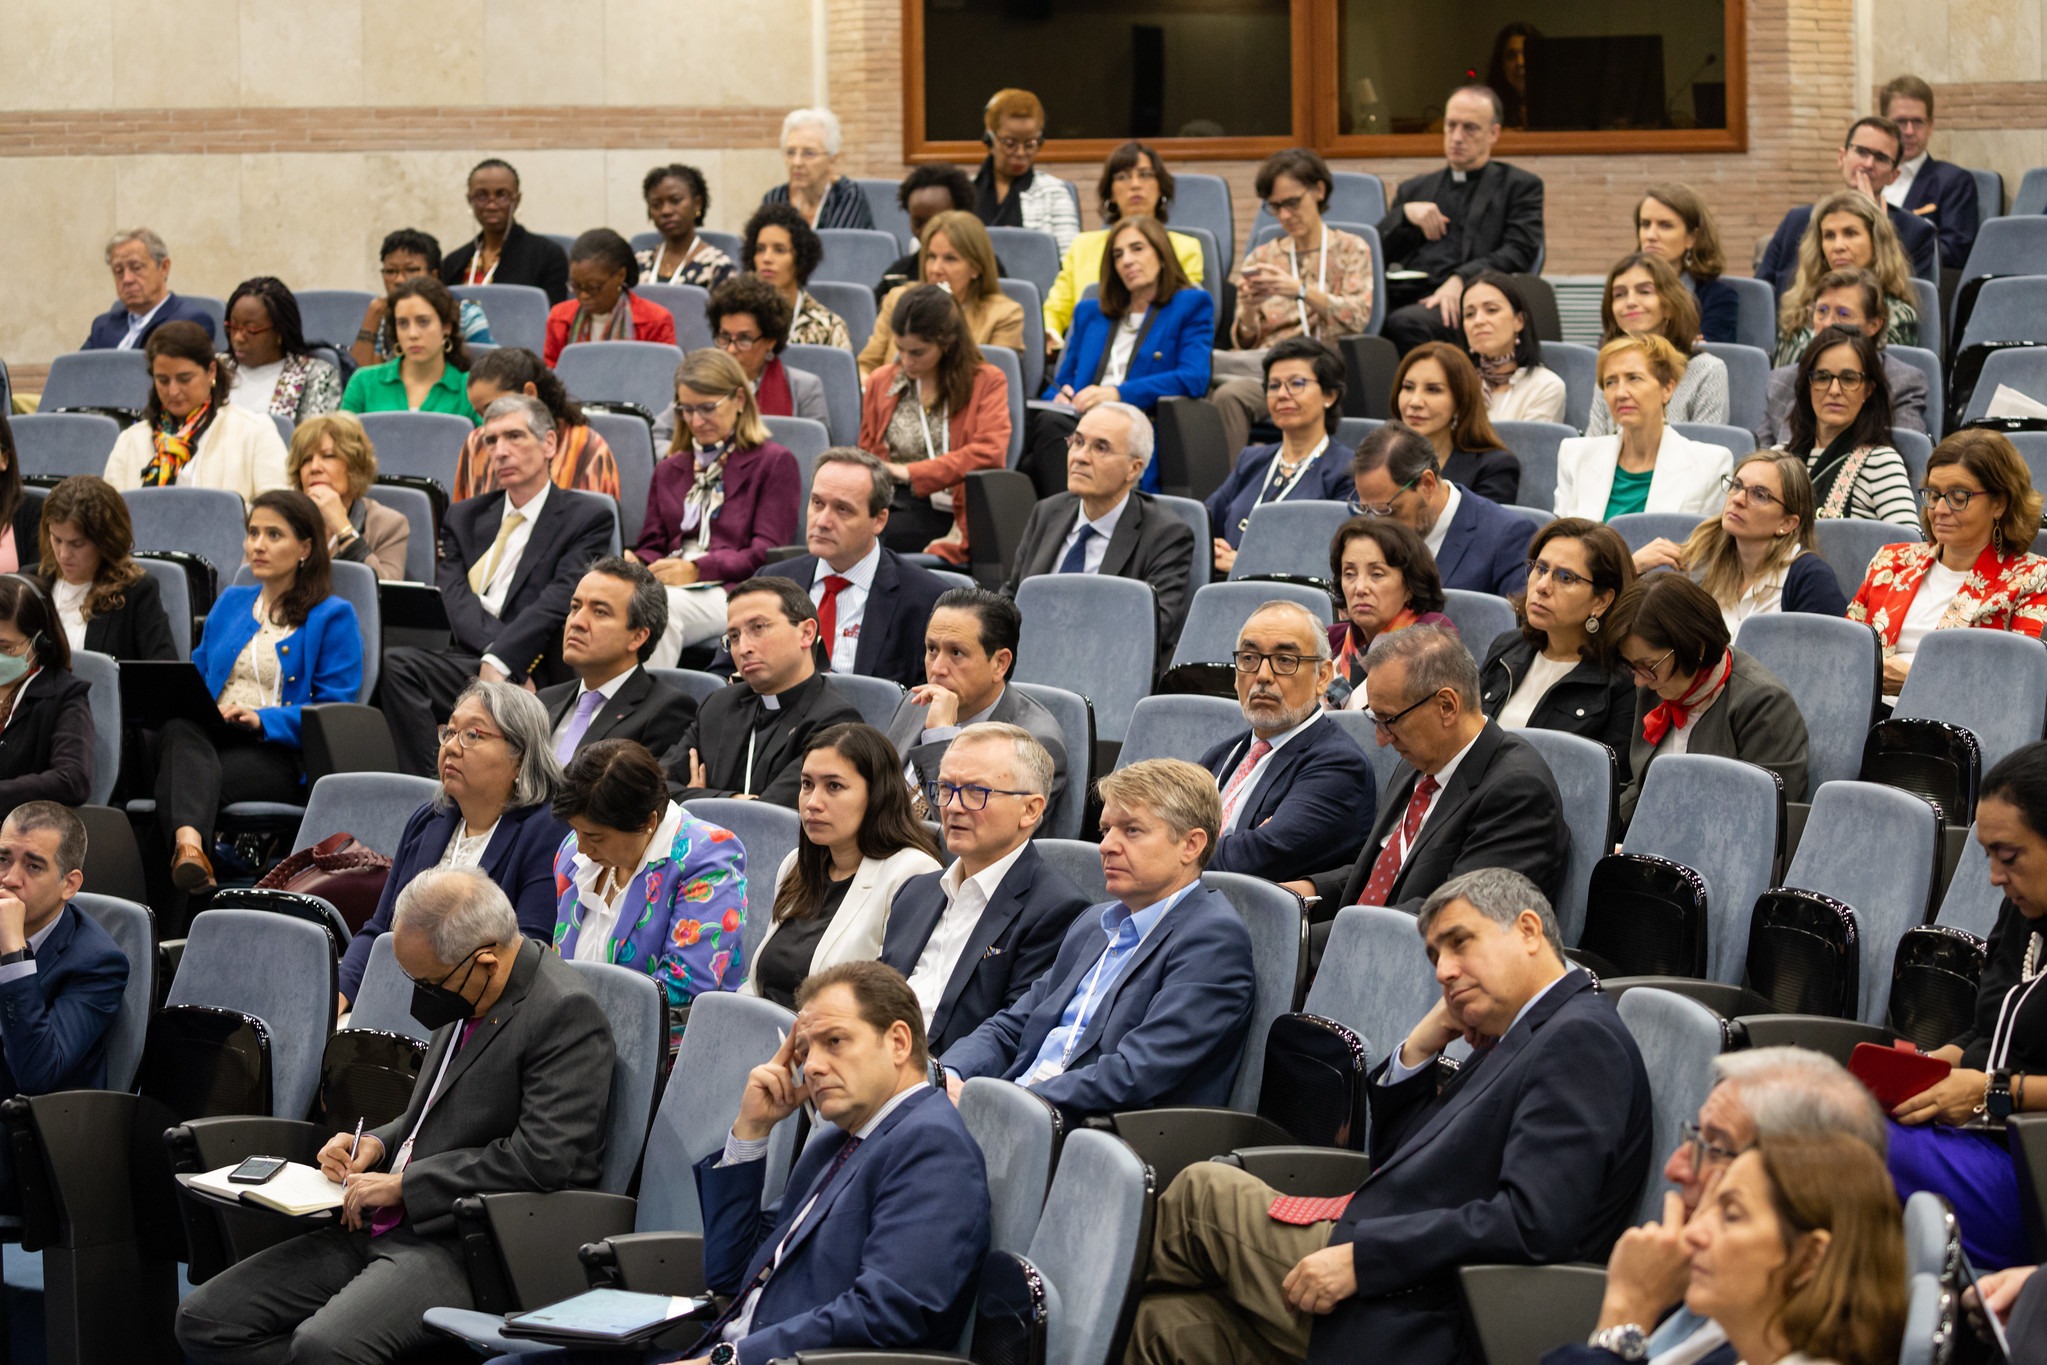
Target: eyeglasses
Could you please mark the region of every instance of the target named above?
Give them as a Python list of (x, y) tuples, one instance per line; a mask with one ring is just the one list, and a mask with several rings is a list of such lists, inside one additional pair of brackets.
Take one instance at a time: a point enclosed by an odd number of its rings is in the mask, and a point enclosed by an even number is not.
[(1282, 200), (1267, 200), (1263, 206), (1275, 217), (1292, 212), (1300, 207), (1307, 195), (1303, 194), (1298, 194)]
[(715, 343), (720, 349), (729, 351), (750, 349), (764, 340), (761, 334), (741, 334), (737, 335), (721, 331), (714, 336)]
[(1023, 139), (1007, 137), (998, 137), (997, 142), (998, 146), (1007, 153), (1018, 154), (1037, 151), (1042, 146), (1045, 139), (1041, 136)]
[(783, 149), (784, 160), (807, 162), (822, 159), (828, 154), (819, 149), (806, 147), (802, 148), (791, 147)]
[(1421, 475), (1417, 474), (1414, 478), (1403, 484), (1396, 491), (1392, 500), (1382, 504), (1370, 504), (1354, 497), (1350, 505), (1358, 514), (1379, 518), (1391, 516), (1394, 510), (1394, 500), (1413, 487)]
[(1265, 392), (1269, 395), (1285, 392), (1298, 397), (1306, 392), (1309, 388), (1318, 386), (1317, 381), (1310, 376), (1295, 376), (1288, 378), (1268, 380), (1265, 386)]
[(1305, 661), (1319, 664), (1320, 657), (1289, 652), (1269, 654), (1251, 650), (1242, 650), (1234, 653), (1231, 658), (1237, 672), (1248, 675), (1257, 675), (1262, 665), (1269, 662), (1275, 675), (1283, 677), (1295, 675)]
[(1844, 395), (1852, 395), (1860, 391), (1868, 380), (1868, 376), (1858, 371), (1843, 371), (1837, 372), (1815, 369), (1810, 376), (1809, 383), (1814, 392), (1825, 392), (1838, 383)]
[(436, 730), (437, 745), (444, 748), (454, 741), (460, 751), (465, 752), (488, 740), (505, 738), (501, 734), (471, 727), (460, 730), (448, 725), (441, 725)]
[(1529, 559), (1526, 564), (1527, 575), (1531, 584), (1547, 578), (1561, 590), (1567, 590), (1581, 583), (1589, 582), (1587, 577), (1567, 568), (1555, 567), (1540, 559)]
[(1988, 495), (1988, 490), (1953, 488), (1943, 491), (1923, 486), (1918, 492), (1918, 498), (1922, 506), (1930, 511), (1936, 502), (1944, 502), (1953, 511), (1959, 513), (1965, 511), (1973, 498)]
[(986, 809), (990, 796), (997, 794), (1022, 797), (1036, 794), (1029, 792), (935, 781), (923, 784), (922, 789), (929, 807), (934, 810), (940, 810), (957, 799), (962, 809), (969, 812), (979, 812)]
[(1728, 1163), (1740, 1156), (1741, 1152), (1714, 1144), (1707, 1139), (1697, 1122), (1686, 1121), (1680, 1125), (1681, 1139), (1691, 1147), (1691, 1165), (1695, 1173), (1704, 1170), (1708, 1157), (1717, 1163)]
[(1120, 456), (1130, 458), (1126, 452), (1117, 450), (1103, 438), (1098, 437), (1091, 440), (1076, 431), (1067, 438), (1066, 445), (1069, 453), (1078, 453), (1084, 450), (1096, 458), (1108, 458)]
[(1369, 707), (1366, 708), (1366, 714), (1377, 729), (1383, 731), (1390, 731), (1394, 725), (1411, 713), (1436, 697), (1438, 693), (1429, 693), (1390, 717), (1381, 715)]
[(1649, 663), (1643, 663), (1623, 658), (1624, 663), (1636, 678), (1653, 682), (1664, 663), (1674, 656), (1674, 648)]
[(223, 329), (229, 336), (241, 336), (247, 338), (253, 338), (268, 334), (276, 330), (273, 326), (267, 325), (250, 326), (228, 322), (223, 324)]
[(1864, 324), (1864, 319), (1859, 310), (1838, 306), (1832, 307), (1820, 302), (1814, 306), (1814, 322), (1816, 331), (1822, 330), (1831, 325), (1837, 325), (1860, 329)]
[(751, 622), (741, 627), (727, 631), (721, 638), (721, 642), (729, 652), (743, 641), (758, 641), (767, 637), (783, 625), (791, 624), (782, 619)]
[(1897, 165), (1897, 159), (1886, 152), (1863, 145), (1852, 143), (1846, 145), (1845, 150), (1866, 159), (1880, 167), (1893, 167)]
[(683, 420), (708, 420), (714, 417), (728, 399), (720, 399), (709, 404), (684, 404), (679, 402), (674, 405), (674, 410)]
[(1739, 494), (1748, 502), (1765, 506), (1783, 506), (1783, 500), (1760, 485), (1745, 484), (1733, 475), (1723, 477), (1720, 483), (1729, 498)]

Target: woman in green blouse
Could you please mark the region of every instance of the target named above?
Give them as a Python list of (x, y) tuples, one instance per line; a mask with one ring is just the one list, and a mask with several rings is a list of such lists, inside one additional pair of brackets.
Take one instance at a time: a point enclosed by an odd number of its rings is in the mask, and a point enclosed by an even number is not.
[(351, 378), (342, 399), (341, 408), (350, 412), (419, 411), (455, 414), (475, 423), (479, 420), (467, 397), (467, 372), (471, 365), (460, 328), (457, 302), (444, 284), (429, 275), (404, 281), (391, 297), (390, 309), (399, 354), (388, 362), (359, 369)]

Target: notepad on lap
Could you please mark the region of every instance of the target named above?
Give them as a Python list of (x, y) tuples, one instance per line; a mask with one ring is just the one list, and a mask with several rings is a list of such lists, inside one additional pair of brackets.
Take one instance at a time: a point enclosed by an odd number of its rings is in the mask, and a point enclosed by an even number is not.
[(602, 1288), (588, 1291), (537, 1310), (506, 1315), (504, 1335), (569, 1343), (627, 1342), (654, 1334), (664, 1327), (708, 1306), (707, 1299), (668, 1296)]
[(317, 1167), (295, 1162), (289, 1163), (266, 1183), (255, 1185), (230, 1183), (227, 1176), (239, 1166), (239, 1161), (191, 1178), (189, 1184), (215, 1196), (259, 1206), (292, 1216), (305, 1216), (339, 1209), (343, 1203), (344, 1186), (332, 1181)]

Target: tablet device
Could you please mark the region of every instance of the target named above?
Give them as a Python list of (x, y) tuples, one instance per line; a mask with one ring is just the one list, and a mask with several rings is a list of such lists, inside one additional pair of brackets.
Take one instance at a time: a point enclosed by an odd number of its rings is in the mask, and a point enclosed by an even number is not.
[(159, 730), (172, 719), (190, 720), (212, 733), (231, 732), (246, 735), (253, 733), (245, 727), (233, 727), (222, 718), (216, 698), (196, 665), (184, 660), (128, 660), (121, 663), (119, 672), (124, 724)]

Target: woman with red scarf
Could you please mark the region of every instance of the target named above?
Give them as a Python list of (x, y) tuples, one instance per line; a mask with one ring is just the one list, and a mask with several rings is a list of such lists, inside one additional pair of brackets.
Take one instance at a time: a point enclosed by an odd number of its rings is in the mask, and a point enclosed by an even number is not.
[(1326, 709), (1363, 710), (1367, 699), (1365, 660), (1371, 644), (1379, 635), (1417, 625), (1435, 625), (1456, 634), (1455, 624), (1442, 612), (1446, 604), (1439, 572), (1423, 538), (1400, 522), (1369, 514), (1352, 518), (1341, 526), (1330, 544), (1331, 578), (1341, 589), (1345, 619), (1328, 629), (1335, 673), (1324, 699)]
[(1718, 603), (1703, 587), (1678, 573), (1659, 573), (1640, 580), (1624, 592), (1607, 619), (1618, 635), (1620, 658), (1637, 682), (1636, 727), (1630, 743), (1632, 779), (1620, 796), (1620, 819), (1630, 821), (1651, 762), (1663, 754), (1696, 753), (1737, 759), (1769, 769), (1780, 777), (1786, 802), (1804, 801), (1807, 787), (1808, 735), (1802, 714), (1786, 686), (1761, 663), (1733, 647)]

